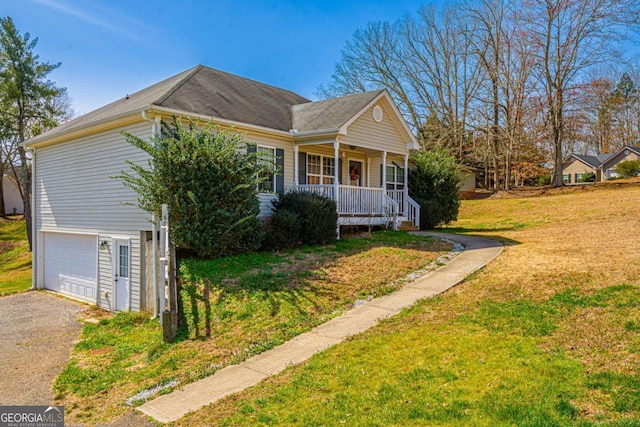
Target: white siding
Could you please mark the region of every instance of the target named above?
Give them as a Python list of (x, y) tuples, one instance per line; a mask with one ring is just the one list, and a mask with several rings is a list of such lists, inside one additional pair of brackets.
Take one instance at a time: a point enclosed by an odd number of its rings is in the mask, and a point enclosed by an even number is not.
[[(42, 288), (42, 231), (51, 231), (98, 234), (98, 242), (106, 241), (106, 249), (98, 249), (98, 302), (103, 308), (112, 309), (115, 303), (112, 299), (113, 290), (111, 237), (117, 236), (131, 238), (131, 309), (140, 310), (140, 230), (149, 230), (151, 226), (148, 220), (148, 214), (136, 207), (122, 204), (127, 202), (136, 203), (136, 193), (123, 186), (120, 180), (111, 177), (120, 174), (122, 170), (128, 168), (127, 159), (142, 164), (146, 163), (147, 155), (127, 142), (120, 132), (126, 131), (147, 140), (151, 135), (151, 123), (143, 122), (137, 124), (42, 148), (36, 150), (35, 196), (36, 212), (36, 231), (38, 254), (36, 268), (37, 285)], [(108, 291), (107, 299), (100, 294)]]
[(394, 112), (386, 107), (384, 102), (381, 101), (377, 103), (383, 110), (383, 118), (381, 122), (376, 122), (373, 117), (373, 109), (375, 105), (370, 107), (347, 128), (347, 135), (340, 138), (340, 142), (346, 145), (353, 145), (381, 151), (385, 151), (401, 154), (408, 153), (407, 143), (391, 118)]

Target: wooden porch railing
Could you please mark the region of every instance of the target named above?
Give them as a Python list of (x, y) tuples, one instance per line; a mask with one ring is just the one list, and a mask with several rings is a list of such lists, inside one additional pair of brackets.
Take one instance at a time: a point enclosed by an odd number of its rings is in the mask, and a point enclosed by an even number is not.
[(405, 214), (404, 209), (404, 197), (405, 195), (404, 190), (387, 190), (386, 193), (388, 197), (389, 197), (397, 203), (399, 208), (399, 212), (402, 216), (403, 215)]
[[(340, 185), (338, 189), (338, 215), (368, 216), (381, 216), (395, 219), (399, 216), (404, 216), (415, 225), (419, 225), (420, 207), (413, 199), (405, 195), (404, 190), (387, 190), (380, 188)], [(295, 187), (295, 191), (312, 193), (324, 196), (335, 200), (335, 186), (331, 184), (326, 185), (318, 184), (302, 184)], [(405, 213), (405, 197), (407, 204)]]
[(408, 212), (407, 213), (408, 220), (412, 222), (414, 226), (420, 226), (420, 206), (415, 200), (408, 196), (407, 199)]
[(379, 188), (339, 185), (338, 213), (342, 215), (365, 215), (378, 216), (386, 214), (384, 202), (383, 198), (384, 194), (384, 190)]
[(300, 184), (294, 187), (294, 191), (301, 192), (307, 192), (323, 196), (335, 200), (335, 189), (334, 185), (330, 184), (326, 185), (320, 184)]

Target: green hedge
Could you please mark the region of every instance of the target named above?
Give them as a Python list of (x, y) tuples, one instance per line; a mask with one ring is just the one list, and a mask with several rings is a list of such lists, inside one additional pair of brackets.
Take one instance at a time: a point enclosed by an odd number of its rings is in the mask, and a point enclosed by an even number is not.
[(263, 246), (268, 249), (276, 249), (291, 248), (305, 244), (311, 245), (331, 243), (337, 239), (337, 207), (335, 201), (325, 197), (310, 193), (300, 192), (289, 192), (279, 195), (277, 200), (273, 201), (274, 214), (265, 222), (266, 228), (266, 235)]

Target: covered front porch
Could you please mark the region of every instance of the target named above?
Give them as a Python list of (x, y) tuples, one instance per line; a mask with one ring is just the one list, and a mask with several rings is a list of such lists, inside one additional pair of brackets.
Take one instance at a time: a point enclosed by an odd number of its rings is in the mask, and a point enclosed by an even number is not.
[(323, 144), (316, 141), (294, 145), (294, 191), (302, 191), (318, 194), (336, 200), (339, 225), (353, 225), (386, 226), (395, 229), (401, 224), (419, 226), (420, 207), (408, 194), (408, 168), (409, 154), (379, 150), (361, 146), (343, 144), (337, 139)]

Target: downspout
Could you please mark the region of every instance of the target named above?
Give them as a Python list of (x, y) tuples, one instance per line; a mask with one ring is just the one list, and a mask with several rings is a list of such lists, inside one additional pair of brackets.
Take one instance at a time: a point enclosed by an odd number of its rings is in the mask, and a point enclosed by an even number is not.
[[(35, 148), (25, 146), (25, 151), (31, 152), (32, 156), (32, 165), (31, 188), (31, 200), (27, 201), (31, 204), (31, 214), (32, 218), (31, 223), (32, 247), (32, 283), (31, 290), (38, 290), (37, 281), (38, 271), (37, 269), (39, 256), (38, 247), (38, 239), (36, 233), (36, 216), (35, 203), (36, 195), (35, 191), (36, 175), (36, 157)], [(27, 167), (25, 164), (23, 167)]]
[[(154, 309), (152, 319), (158, 317), (159, 312), (158, 289), (158, 269), (157, 265), (158, 261), (157, 244), (157, 215), (153, 213), (152, 218), (152, 273), (153, 277), (152, 281), (153, 287), (153, 299)], [(160, 117), (149, 118), (146, 113), (146, 109), (141, 112), (143, 120), (152, 123), (152, 136), (156, 136), (159, 134), (160, 122)]]

